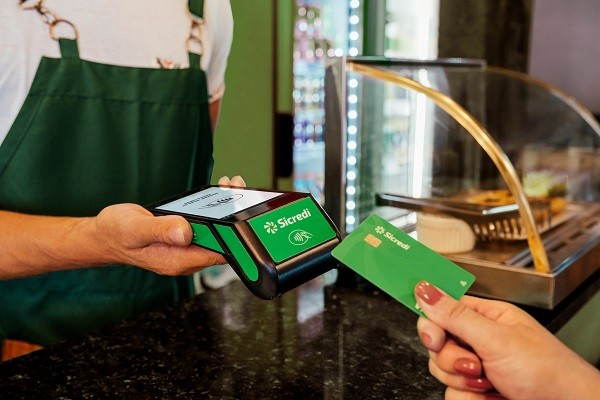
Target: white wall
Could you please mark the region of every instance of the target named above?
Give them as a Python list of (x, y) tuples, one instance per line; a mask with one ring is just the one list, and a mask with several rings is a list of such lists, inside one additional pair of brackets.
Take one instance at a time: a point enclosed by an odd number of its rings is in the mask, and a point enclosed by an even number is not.
[(594, 113), (600, 113), (600, 0), (536, 0), (534, 7), (530, 53), (530, 62), (529, 73), (533, 76), (547, 81), (568, 92)]

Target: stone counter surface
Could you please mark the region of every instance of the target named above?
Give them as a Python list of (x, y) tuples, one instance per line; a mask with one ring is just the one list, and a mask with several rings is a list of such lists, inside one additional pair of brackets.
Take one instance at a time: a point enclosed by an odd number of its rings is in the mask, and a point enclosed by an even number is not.
[(268, 301), (257, 299), (239, 282), (200, 295), (173, 306), (143, 315), (78, 340), (68, 341), (0, 364), (0, 398), (14, 399), (264, 399), (443, 399), (444, 387), (428, 374), (427, 353), (421, 345), (416, 332), (417, 315), (378, 291), (323, 286), (319, 280), (314, 280), (276, 300)]

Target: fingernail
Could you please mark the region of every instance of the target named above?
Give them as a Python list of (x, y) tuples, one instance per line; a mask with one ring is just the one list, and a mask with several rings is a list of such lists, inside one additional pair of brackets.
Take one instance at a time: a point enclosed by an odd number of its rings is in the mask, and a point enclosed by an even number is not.
[(425, 281), (420, 281), (416, 286), (416, 292), (417, 296), (430, 305), (435, 305), (439, 300), (442, 296), (442, 293), (429, 283)]
[(181, 245), (185, 244), (185, 236), (183, 230), (181, 226), (176, 226), (178, 227), (171, 228), (169, 232), (169, 236), (172, 242), (172, 243)]
[(420, 332), (419, 335), (421, 341), (426, 348), (430, 348), (432, 344), (432, 339), (430, 335), (424, 332)]
[(484, 378), (472, 378), (466, 377), (465, 380), (465, 384), (469, 387), (475, 389), (484, 390), (488, 390), (493, 388), (492, 384), (488, 379)]
[(481, 363), (465, 358), (459, 358), (454, 363), (454, 368), (457, 373), (474, 377), (477, 377), (481, 375)]

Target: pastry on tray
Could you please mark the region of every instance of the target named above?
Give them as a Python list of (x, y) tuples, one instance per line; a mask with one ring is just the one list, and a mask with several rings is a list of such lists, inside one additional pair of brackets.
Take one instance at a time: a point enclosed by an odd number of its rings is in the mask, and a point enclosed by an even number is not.
[[(506, 189), (497, 189), (495, 190), (489, 190), (480, 192), (466, 197), (465, 200), (467, 203), (490, 206), (498, 206), (511, 204), (515, 204), (515, 200), (511, 193)], [(559, 213), (565, 210), (567, 206), (567, 201), (564, 196), (556, 196), (544, 195), (542, 196), (527, 196), (529, 201), (538, 200), (549, 200), (552, 213), (555, 214)]]

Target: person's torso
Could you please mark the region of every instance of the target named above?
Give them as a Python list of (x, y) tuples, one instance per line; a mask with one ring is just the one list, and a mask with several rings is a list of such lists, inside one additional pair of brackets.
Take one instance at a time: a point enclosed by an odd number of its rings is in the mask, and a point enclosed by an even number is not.
[[(78, 44), (80, 57), (85, 60), (112, 65), (148, 68), (158, 68), (162, 66), (185, 68), (189, 65), (186, 47), (186, 40), (190, 33), (190, 17), (187, 0), (103, 0), (95, 2), (72, 0), (44, 0), (44, 6), (60, 17), (72, 22), (79, 32)], [(19, 9), (16, 1), (3, 1), (0, 5), (0, 144), (13, 122), (29, 90), (42, 56), (58, 58), (60, 54), (58, 43), (50, 37), (48, 27), (37, 12)], [(212, 100), (220, 98), (223, 91), (224, 72), (231, 42), (233, 24), (229, 2), (221, 0), (207, 0), (204, 8), (205, 12), (202, 33), (203, 51), (201, 65), (207, 76), (208, 90)], [(71, 36), (70, 27), (60, 23), (56, 28), (58, 35)]]
[[(58, 44), (49, 38), (48, 29), (35, 11), (10, 12), (27, 27), (19, 27), (24, 37), (0, 35), (2, 55), (0, 63), (7, 64), (9, 71), (0, 70), (0, 114), (4, 106), (12, 106), (2, 122), (8, 134), (0, 146), (0, 209), (36, 214), (57, 215), (94, 215), (107, 205), (119, 202), (134, 202), (143, 205), (208, 182), (212, 165), (212, 130), (208, 111), (209, 97), (205, 75), (199, 67), (200, 57), (185, 50), (192, 23), (184, 1), (180, 8), (167, 1), (144, 2), (135, 0), (109, 11), (84, 9), (99, 20), (87, 26), (81, 23), (82, 4), (71, 1), (45, 2), (47, 7), (75, 25), (79, 32), (79, 41), (63, 41), (62, 54), (58, 52)], [(174, 301), (187, 291), (187, 283), (128, 266), (113, 266), (56, 272), (33, 277), (0, 282), (0, 335), (46, 344), (85, 333), (140, 312)], [(158, 50), (148, 26), (164, 23), (169, 18), (176, 22), (171, 35), (163, 30), (161, 36), (170, 44)], [(143, 11), (150, 3), (171, 4), (161, 12), (159, 7), (149, 14)], [(156, 69), (158, 62), (180, 64), (181, 69)], [(113, 26), (102, 18), (119, 14), (120, 22)], [(112, 51), (122, 53), (110, 60), (105, 59)], [(129, 18), (142, 25), (137, 33)], [(19, 70), (18, 65), (32, 65), (36, 68)], [(69, 24), (61, 24), (67, 38)], [(101, 1), (103, 8), (115, 1)], [(20, 19), (23, 14), (32, 16), (30, 20)], [(178, 11), (168, 18), (166, 12)], [(158, 18), (142, 18), (152, 14)], [(12, 56), (17, 62), (6, 60)]]

